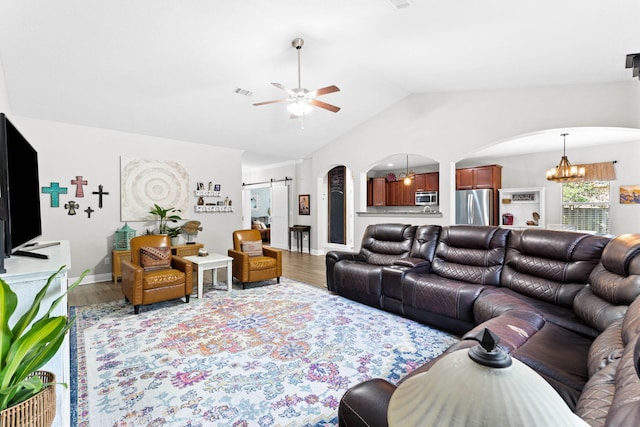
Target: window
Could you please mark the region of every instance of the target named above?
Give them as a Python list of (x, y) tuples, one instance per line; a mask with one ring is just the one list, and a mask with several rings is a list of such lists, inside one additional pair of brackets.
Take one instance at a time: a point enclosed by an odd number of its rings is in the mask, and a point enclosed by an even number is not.
[(581, 182), (568, 182), (562, 184), (562, 223), (568, 225), (573, 225), (579, 230), (592, 231), (601, 234), (610, 234), (610, 181), (583, 181)]

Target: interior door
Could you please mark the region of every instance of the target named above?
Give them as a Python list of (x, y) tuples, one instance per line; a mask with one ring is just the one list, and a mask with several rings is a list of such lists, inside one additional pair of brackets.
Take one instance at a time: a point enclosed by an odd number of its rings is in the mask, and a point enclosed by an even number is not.
[(271, 246), (283, 249), (288, 249), (289, 215), (289, 187), (285, 182), (280, 183), (274, 183), (271, 189)]

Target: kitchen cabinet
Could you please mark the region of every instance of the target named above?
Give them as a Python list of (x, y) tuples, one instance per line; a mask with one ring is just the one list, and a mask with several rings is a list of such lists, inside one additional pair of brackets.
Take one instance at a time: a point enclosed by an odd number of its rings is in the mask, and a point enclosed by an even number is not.
[(386, 189), (386, 178), (382, 177), (376, 178), (371, 178), (371, 206), (386, 206)]
[(501, 187), (502, 166), (498, 165), (488, 165), (484, 166), (456, 169), (456, 190), (489, 189), (493, 189), (493, 216), (492, 225), (499, 225), (499, 196), (498, 191)]
[(439, 172), (432, 172), (430, 173), (415, 174), (415, 191), (439, 191)]
[(501, 188), (501, 171), (502, 167), (498, 165), (485, 166), (459, 169), (456, 170), (456, 189), (459, 190), (482, 189), (492, 189), (496, 190)]
[(386, 202), (388, 206), (415, 206), (415, 182), (412, 180), (410, 185), (405, 185), (403, 180), (388, 182), (387, 185), (387, 197)]

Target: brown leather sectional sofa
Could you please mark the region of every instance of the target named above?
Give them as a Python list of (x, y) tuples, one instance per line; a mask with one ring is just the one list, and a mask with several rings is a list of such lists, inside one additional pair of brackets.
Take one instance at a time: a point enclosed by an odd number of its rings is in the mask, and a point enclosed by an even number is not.
[[(446, 227), (430, 225), (379, 224), (367, 227), (359, 253), (330, 251), (325, 258), (328, 289), (348, 298), (461, 335), (461, 341), (448, 349), (444, 354), (475, 345), (469, 338), (487, 327), (501, 338), (500, 345), (511, 355), (532, 368), (548, 381), (574, 411), (591, 426), (617, 426), (640, 425), (640, 381), (633, 368), (640, 361), (632, 354), (640, 333), (640, 271), (640, 234), (624, 235), (613, 239), (581, 233), (540, 229), (512, 230), (498, 227), (457, 225)], [(346, 392), (340, 403), (339, 418), (341, 426), (387, 426), (386, 413), (389, 400), (396, 387), (383, 379), (375, 379), (354, 386)], [(436, 358), (405, 377), (427, 370), (440, 359)]]

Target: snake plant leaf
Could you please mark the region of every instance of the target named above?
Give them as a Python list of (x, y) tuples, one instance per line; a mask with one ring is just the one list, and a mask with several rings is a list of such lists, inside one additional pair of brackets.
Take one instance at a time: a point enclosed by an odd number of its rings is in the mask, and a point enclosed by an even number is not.
[(66, 297), (67, 292), (79, 285), (83, 279), (90, 270), (85, 270), (75, 282), (67, 288), (63, 295), (53, 301), (46, 312), (39, 319), (35, 320), (39, 313), (41, 304), (55, 278), (66, 266), (62, 267), (48, 278), (47, 282), (37, 294), (30, 306), (15, 324), (13, 328), (9, 328), (9, 319), (15, 311), (17, 306), (17, 296), (4, 281), (0, 278), (0, 338), (1, 351), (0, 356), (0, 411), (17, 404), (31, 397), (41, 391), (44, 386), (41, 379), (33, 374), (50, 360), (57, 353), (63, 342), (68, 331), (75, 320), (68, 321), (66, 316), (52, 316), (54, 311)]
[(0, 368), (5, 365), (6, 355), (11, 345), (13, 334), (9, 325), (9, 319), (14, 312), (17, 306), (17, 296), (3, 280), (0, 280), (0, 308), (2, 309), (0, 312)]
[(6, 406), (0, 403), (1, 407), (10, 407), (27, 399), (34, 395), (48, 385), (53, 385), (49, 383), (44, 384), (39, 376), (33, 376), (4, 390), (0, 390), (0, 402), (6, 401)]
[(19, 337), (31, 322), (32, 322), (39, 311), (41, 302), (46, 295), (47, 291), (54, 279), (58, 274), (66, 266), (62, 265), (58, 271), (49, 277), (46, 283), (43, 287), (37, 294), (30, 308), (23, 314), (15, 325), (12, 331), (15, 337)]
[(75, 316), (71, 321), (66, 324), (63, 328), (59, 330), (58, 334), (45, 345), (40, 347), (40, 349), (36, 351), (31, 351), (28, 356), (26, 356), (22, 364), (15, 373), (15, 378), (27, 378), (32, 373), (38, 370), (48, 362), (57, 352), (64, 341), (66, 334), (71, 327), (75, 320)]
[[(37, 328), (32, 328), (14, 342), (11, 347), (7, 355), (7, 364), (0, 372), (1, 381), (0, 388), (4, 388), (10, 385), (15, 373), (32, 350), (41, 350), (43, 345), (53, 340), (66, 325), (66, 319), (63, 315), (55, 318), (45, 319), (39, 324)], [(21, 380), (17, 377), (16, 380)]]

